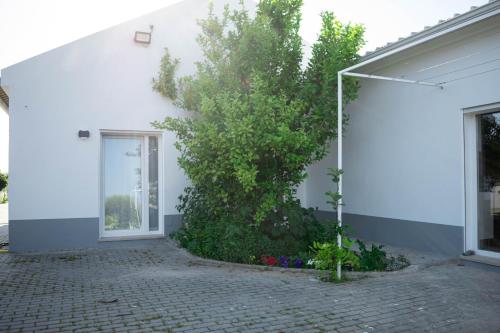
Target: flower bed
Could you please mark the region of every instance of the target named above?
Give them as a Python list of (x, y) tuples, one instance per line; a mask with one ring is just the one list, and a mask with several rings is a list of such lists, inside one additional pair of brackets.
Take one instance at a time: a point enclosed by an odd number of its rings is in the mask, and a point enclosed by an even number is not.
[[(371, 249), (367, 249), (366, 245), (362, 241), (358, 240), (355, 242), (358, 246), (359, 250), (355, 251), (350, 248), (353, 243), (342, 250), (348, 253), (350, 260), (344, 260), (343, 268), (349, 271), (360, 271), (364, 272), (373, 271), (394, 271), (404, 269), (410, 265), (409, 259), (401, 255), (395, 256), (388, 256), (381, 245), (372, 244)], [(329, 251), (328, 246), (332, 243), (316, 244), (317, 251), (308, 255), (304, 254), (297, 256), (281, 256), (277, 257), (268, 255), (262, 255), (256, 264), (261, 264), (265, 266), (272, 267), (326, 270), (330, 270), (332, 265), (324, 262), (329, 260), (336, 265), (335, 250), (336, 246), (334, 244), (330, 247), (334, 250)], [(321, 253), (322, 250), (327, 253)]]
[(277, 266), (285, 268), (306, 268), (305, 265), (304, 260), (298, 257), (294, 257), (280, 256), (278, 259), (273, 256), (268, 256), (265, 255), (261, 256), (260, 260), (263, 265), (270, 266)]
[[(337, 280), (331, 278), (331, 271), (316, 269), (314, 265), (314, 259), (309, 259), (309, 262), (304, 262), (302, 267), (298, 267), (290, 264), (286, 268), (286, 263), (282, 264), (280, 262), (279, 257), (271, 256), (262, 256), (261, 258), (264, 262), (257, 260), (254, 264), (231, 262), (198, 257), (193, 255), (187, 251), (184, 252), (191, 258), (191, 263), (195, 265), (206, 265), (220, 268), (225, 267), (259, 271), (262, 272), (275, 272), (285, 274), (291, 274), (308, 275), (322, 281), (328, 281)], [(384, 276), (386, 274), (392, 274), (402, 270), (407, 271), (413, 271), (418, 269), (420, 265), (411, 265), (409, 263), (403, 267), (401, 265), (398, 269), (382, 271), (356, 271), (345, 269), (343, 271), (343, 277), (342, 281), (351, 281), (358, 280), (363, 278)]]

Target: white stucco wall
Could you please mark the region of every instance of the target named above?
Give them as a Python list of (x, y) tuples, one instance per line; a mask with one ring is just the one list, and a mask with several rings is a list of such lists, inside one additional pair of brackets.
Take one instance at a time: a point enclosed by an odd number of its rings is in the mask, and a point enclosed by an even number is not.
[[(180, 58), (179, 75), (194, 73), (194, 61), (201, 59), (201, 53), (194, 39), (200, 31), (195, 19), (207, 17), (208, 1), (188, 0), (82, 39), (2, 70), (2, 84), (8, 86), (10, 97), (10, 165), (9, 208), (11, 220), (29, 219), (78, 218), (99, 217), (99, 173), (100, 129), (123, 130), (153, 130), (150, 121), (160, 120), (167, 116), (183, 116), (182, 112), (152, 89), (151, 80), (157, 74), (164, 47), (168, 47), (173, 57)], [(173, 148), (174, 136), (170, 133), (164, 133), (165, 197), (165, 214), (178, 214), (175, 206), (186, 183), (186, 178), (177, 165), (178, 152)], [(150, 24), (154, 26), (151, 45), (145, 46), (133, 42), (135, 31), (149, 31)], [(223, 3), (238, 4), (238, 0), (214, 0), (216, 12), (221, 12)], [(77, 136), (78, 130), (90, 130), (90, 140), (80, 140)]]
[[(500, 101), (500, 70), (494, 70), (483, 74), (462, 79), (446, 84), (444, 90), (428, 87), (373, 80), (362, 80), (359, 98), (347, 107), (350, 119), (344, 141), (344, 192), (345, 212), (355, 214), (461, 226), (465, 225), (464, 196), (464, 161), (463, 108)], [(401, 56), (363, 68), (360, 72), (438, 82), (451, 80), (500, 67), (500, 61), (493, 61), (479, 66), (475, 65), (494, 59), (500, 59), (500, 18), (496, 17), (477, 25), (472, 29), (454, 34)], [(336, 166), (336, 143), (333, 143), (330, 156), (310, 167), (307, 188), (308, 205), (330, 210), (325, 203), (324, 193), (333, 185), (326, 176), (326, 167)], [(422, 70), (451, 60), (456, 61), (432, 69)], [(429, 77), (449, 72), (453, 73), (428, 80)], [(463, 71), (453, 72), (468, 66), (475, 66)]]
[[(164, 47), (168, 47), (173, 57), (181, 58), (180, 75), (194, 72), (193, 62), (202, 58), (194, 37), (200, 32), (195, 20), (206, 16), (207, 8), (205, 1), (189, 0), (90, 36), (2, 70), (2, 83), (8, 86), (10, 98), (9, 188), (10, 220), (99, 217), (100, 129), (127, 130), (152, 130), (150, 122), (168, 116), (186, 115), (151, 89), (151, 79), (157, 74)], [(500, 101), (499, 70), (449, 83), (444, 90), (363, 79), (359, 98), (347, 108), (351, 118), (345, 138), (344, 171), (345, 211), (349, 213), (464, 226), (464, 173), (462, 108)], [(362, 70), (390, 76), (407, 75), (411, 78), (419, 79), (475, 64), (500, 56), (500, 26), (498, 18), (478, 25), (469, 35), (455, 35), (391, 61), (378, 63)], [(164, 214), (178, 214), (174, 206), (188, 181), (176, 163), (178, 152), (173, 148), (174, 137), (171, 133), (164, 133), (165, 195)], [(298, 195), (305, 205), (327, 210), (324, 194), (332, 185), (326, 174), (327, 167), (336, 165), (334, 148), (332, 153), (322, 161), (309, 168), (309, 179), (300, 187)], [(441, 77), (438, 80), (447, 80), (500, 66), (497, 61)], [(133, 42), (134, 31), (148, 31), (150, 24), (154, 26), (151, 45), (146, 47)], [(437, 69), (418, 72), (423, 68), (461, 57), (466, 58)], [(90, 140), (77, 139), (79, 129), (90, 130)], [(218, 12), (224, 2), (236, 4), (238, 0), (214, 0)]]

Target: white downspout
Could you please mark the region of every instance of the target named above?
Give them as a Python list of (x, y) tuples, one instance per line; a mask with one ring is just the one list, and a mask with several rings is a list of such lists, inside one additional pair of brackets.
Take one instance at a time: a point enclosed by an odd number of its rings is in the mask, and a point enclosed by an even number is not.
[[(343, 113), (343, 104), (342, 97), (343, 93), (342, 82), (342, 72), (338, 72), (338, 114), (337, 143), (337, 166), (340, 171), (342, 170), (342, 145)], [(337, 214), (338, 226), (341, 227), (342, 225), (342, 177), (343, 179), (342, 172), (339, 171), (338, 193), (340, 194), (340, 198), (337, 204)], [(337, 279), (340, 280), (341, 278), (341, 266), (342, 264), (340, 260), (338, 260), (337, 265)], [(340, 233), (337, 233), (337, 241), (339, 249), (342, 247), (342, 237)]]

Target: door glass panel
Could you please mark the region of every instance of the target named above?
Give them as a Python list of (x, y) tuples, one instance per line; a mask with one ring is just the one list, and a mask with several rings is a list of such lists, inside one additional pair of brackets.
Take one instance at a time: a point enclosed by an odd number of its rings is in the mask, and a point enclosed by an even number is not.
[(478, 248), (484, 250), (500, 252), (500, 112), (478, 115)]
[(158, 158), (158, 138), (154, 136), (149, 136), (148, 139), (148, 160), (149, 194), (149, 231), (159, 231), (159, 174), (158, 165), (159, 167)]
[(103, 140), (104, 152), (104, 190), (105, 222), (104, 226), (106, 231), (117, 230), (137, 230), (141, 228), (142, 222), (142, 169), (141, 165), (142, 143), (142, 139), (138, 138), (128, 138), (106, 137)]

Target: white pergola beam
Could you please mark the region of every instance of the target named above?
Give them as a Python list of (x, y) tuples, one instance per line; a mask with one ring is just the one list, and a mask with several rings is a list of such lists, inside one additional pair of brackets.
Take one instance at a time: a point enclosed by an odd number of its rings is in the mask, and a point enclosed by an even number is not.
[(428, 82), (422, 81), (412, 80), (397, 78), (383, 76), (367, 74), (349, 72), (345, 72), (340, 75), (350, 76), (353, 77), (366, 78), (398, 82), (410, 84), (416, 84), (421, 85), (438, 87), (442, 89), (442, 85), (435, 83)]

